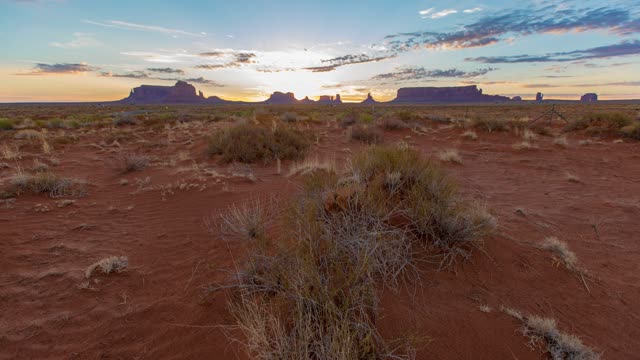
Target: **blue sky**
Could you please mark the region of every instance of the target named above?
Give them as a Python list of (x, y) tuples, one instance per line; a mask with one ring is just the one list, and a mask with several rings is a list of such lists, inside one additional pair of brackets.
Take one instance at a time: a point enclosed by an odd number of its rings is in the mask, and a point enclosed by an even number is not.
[(460, 1), (264, 1), (144, 1), (0, 0), (0, 40), (5, 50), (0, 55), (0, 101), (85, 101), (118, 99), (126, 96), (131, 88), (143, 84), (169, 85), (180, 79), (189, 81), (208, 96), (215, 95), (228, 99), (261, 100), (274, 91), (293, 91), (298, 98), (340, 93), (347, 100), (362, 100), (369, 91), (379, 100), (391, 100), (400, 86), (450, 86), (477, 84), (487, 93), (530, 98), (539, 90), (549, 98), (576, 98), (584, 92), (598, 92), (603, 99), (640, 98), (640, 0), (621, 0), (604, 2), (588, 1)]

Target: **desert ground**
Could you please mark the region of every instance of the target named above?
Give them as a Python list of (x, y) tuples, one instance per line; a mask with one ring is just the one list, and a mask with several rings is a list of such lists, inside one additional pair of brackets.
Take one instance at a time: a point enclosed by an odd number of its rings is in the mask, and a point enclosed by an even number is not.
[[(640, 129), (637, 104), (564, 104), (556, 107), (568, 120), (544, 117), (531, 124), (552, 105), (362, 106), (132, 106), (106, 105), (0, 105), (0, 359), (260, 359), (258, 348), (273, 347), (277, 332), (266, 330), (267, 339), (252, 339), (241, 302), (257, 301), (265, 309), (279, 308), (274, 316), (286, 323), (278, 329), (290, 333), (297, 320), (288, 317), (286, 296), (252, 293), (238, 276), (258, 250), (277, 258), (302, 230), (281, 219), (305, 191), (309, 177), (330, 173), (340, 177), (333, 202), (323, 204), (329, 213), (362, 190), (358, 185), (338, 187), (353, 168), (353, 158), (379, 148), (394, 154), (416, 153), (423, 162), (442, 170), (465, 202), (482, 205), (493, 227), (459, 248), (427, 244), (431, 237), (421, 237), (426, 243), (420, 251), (407, 250), (411, 271), (390, 276), (375, 271), (361, 281), (374, 287), (373, 303), (363, 316), (376, 340), (358, 339), (372, 347), (361, 358), (471, 359), (547, 359), (557, 350), (567, 359), (635, 359), (640, 355), (640, 221)], [(230, 235), (228, 212), (246, 212), (251, 205), (259, 206), (267, 223), (258, 245)], [(304, 139), (279, 153), (263, 149), (243, 157), (255, 137), (273, 133), (283, 128)], [(228, 147), (220, 144), (232, 128), (263, 129)], [(465, 251), (450, 263), (452, 251)]]

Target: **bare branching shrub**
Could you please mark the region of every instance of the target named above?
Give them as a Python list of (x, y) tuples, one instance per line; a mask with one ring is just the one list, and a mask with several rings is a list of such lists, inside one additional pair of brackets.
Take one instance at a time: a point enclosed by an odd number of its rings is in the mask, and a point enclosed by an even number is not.
[(469, 131), (465, 131), (462, 135), (465, 139), (472, 140), (477, 140), (478, 138), (478, 137), (475, 131), (471, 130), (467, 130)]
[(107, 275), (111, 273), (118, 273), (123, 271), (127, 268), (128, 264), (128, 257), (124, 256), (113, 256), (104, 258), (92, 264), (87, 268), (85, 272), (85, 276), (88, 280), (96, 271), (100, 271), (100, 273)]
[(257, 198), (238, 204), (234, 204), (217, 218), (209, 218), (205, 219), (205, 226), (211, 235), (219, 233), (225, 240), (242, 241), (263, 241), (276, 213), (275, 207), (276, 203), (274, 199), (264, 200)]
[(354, 125), (350, 130), (350, 138), (352, 139), (361, 141), (367, 144), (381, 144), (384, 140), (384, 136), (383, 132), (376, 128), (372, 126), (358, 125)]
[(450, 162), (458, 164), (463, 164), (462, 159), (457, 150), (453, 149), (447, 149), (438, 153), (438, 158), (443, 162)]
[(149, 158), (143, 155), (134, 153), (126, 153), (121, 155), (120, 160), (121, 165), (120, 166), (122, 172), (127, 173), (135, 171), (139, 171), (147, 167), (149, 162)]

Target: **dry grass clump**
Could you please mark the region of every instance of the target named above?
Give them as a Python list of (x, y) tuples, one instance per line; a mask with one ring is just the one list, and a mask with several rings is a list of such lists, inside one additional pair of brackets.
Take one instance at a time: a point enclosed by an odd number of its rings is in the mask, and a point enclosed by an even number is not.
[(302, 158), (310, 146), (310, 142), (305, 134), (287, 127), (279, 126), (274, 131), (265, 128), (248, 124), (239, 124), (220, 131), (209, 137), (208, 147), (207, 151), (209, 155), (221, 155), (224, 162), (235, 162), (252, 163), (260, 161), (267, 162), (277, 159), (285, 160), (289, 159), (294, 160)]
[(18, 160), (22, 158), (22, 155), (17, 147), (11, 147), (7, 145), (5, 145), (0, 149), (0, 153), (4, 159), (9, 160)]
[(415, 345), (407, 341), (390, 341), (383, 338), (375, 327), (378, 317), (377, 281), (393, 291), (418, 276), (417, 262), (423, 260), (426, 251), (433, 249), (444, 263), (451, 264), (457, 257), (469, 258), (472, 247), (479, 247), (479, 239), (495, 226), (495, 221), (484, 209), (467, 203), (456, 193), (454, 185), (435, 164), (421, 158), (418, 152), (408, 149), (385, 147), (373, 147), (353, 158), (349, 171), (342, 176), (330, 170), (312, 172), (303, 179), (303, 193), (290, 204), (282, 219), (283, 229), (277, 239), (270, 239), (267, 232), (256, 231), (267, 217), (264, 204), (232, 209), (224, 218), (233, 225), (231, 232), (238, 239), (246, 240), (250, 248), (247, 263), (237, 275), (234, 294), (229, 305), (243, 338), (237, 338), (256, 359), (415, 359)]
[(127, 268), (128, 264), (128, 257), (124, 256), (113, 256), (104, 258), (90, 265), (85, 271), (85, 276), (88, 280), (92, 276), (94, 272), (99, 271), (103, 274), (107, 275), (111, 273), (118, 273), (123, 271)]
[(438, 158), (443, 162), (450, 162), (458, 164), (463, 164), (462, 159), (457, 150), (453, 149), (447, 149), (440, 152), (439, 151)]
[(562, 241), (555, 237), (548, 237), (538, 246), (542, 249), (549, 251), (553, 254), (554, 258), (558, 263), (562, 263), (566, 268), (572, 271), (580, 271), (578, 265), (577, 256), (569, 248), (566, 242)]
[(536, 147), (527, 141), (521, 141), (523, 142), (516, 143), (512, 145), (512, 148), (515, 150), (528, 150), (533, 149)]
[(13, 130), (15, 125), (15, 121), (7, 118), (0, 118), (0, 130)]
[(560, 137), (558, 137), (553, 140), (554, 145), (565, 148), (568, 147), (568, 141), (566, 137), (564, 136)]
[(532, 141), (536, 139), (537, 137), (536, 133), (528, 129), (525, 129), (522, 134), (522, 138), (526, 141)]
[(580, 178), (576, 175), (572, 173), (567, 172), (566, 175), (567, 180), (570, 182), (576, 183), (580, 183), (581, 182)]
[(86, 183), (75, 179), (62, 177), (47, 171), (38, 172), (34, 174), (29, 174), (19, 170), (10, 180), (11, 192), (17, 195), (27, 192), (38, 193), (47, 193), (51, 197), (55, 198), (62, 197), (80, 197), (86, 195)]
[(502, 306), (500, 310), (509, 315), (522, 322), (522, 326), (521, 330), (524, 336), (529, 337), (529, 346), (532, 348), (538, 347), (544, 344), (549, 355), (554, 360), (600, 360), (600, 354), (596, 353), (592, 348), (586, 347), (578, 337), (572, 334), (563, 333), (557, 328), (557, 324), (555, 319), (531, 315), (526, 316), (516, 309)]
[(381, 144), (384, 140), (384, 136), (383, 132), (376, 128), (372, 126), (360, 125), (355, 125), (350, 128), (350, 138), (352, 139), (361, 141), (367, 144)]
[(149, 158), (145, 156), (140, 154), (131, 153), (128, 153), (121, 155), (120, 160), (121, 164), (120, 168), (123, 173), (127, 173), (135, 171), (139, 171), (147, 167), (149, 162)]
[(471, 130), (467, 130), (469, 131), (465, 131), (461, 136), (466, 139), (471, 140), (477, 140), (478, 138), (478, 136), (475, 131)]
[(509, 130), (509, 125), (507, 121), (491, 117), (492, 118), (476, 118), (471, 121), (471, 126), (490, 132), (501, 132)]

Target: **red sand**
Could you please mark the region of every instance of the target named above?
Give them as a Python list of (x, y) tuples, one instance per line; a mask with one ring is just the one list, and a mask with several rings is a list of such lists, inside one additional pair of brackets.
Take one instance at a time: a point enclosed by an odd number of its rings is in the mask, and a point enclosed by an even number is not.
[[(203, 231), (202, 219), (248, 197), (270, 194), (286, 197), (296, 193), (297, 180), (276, 174), (276, 167), (253, 166), (257, 182), (238, 177), (218, 179), (202, 171), (206, 167), (227, 175), (230, 168), (204, 156), (203, 129), (187, 128), (154, 134), (143, 127), (132, 127), (133, 137), (118, 142), (125, 148), (152, 156), (154, 164), (143, 171), (122, 175), (115, 168), (118, 146), (90, 147), (108, 135), (86, 134), (75, 144), (56, 147), (51, 155), (43, 155), (37, 146), (23, 151), (22, 166), (28, 168), (35, 159), (59, 158), (60, 164), (50, 168), (55, 173), (89, 180), (89, 195), (59, 209), (55, 200), (43, 195), (21, 195), (14, 204), (0, 202), (0, 359), (70, 358), (75, 359), (227, 359), (246, 358), (239, 346), (229, 341), (219, 326), (234, 323), (225, 308), (225, 294), (219, 291), (204, 297), (203, 286), (224, 282), (235, 262), (242, 263), (243, 248), (227, 244)], [(460, 129), (435, 127), (422, 137), (409, 131), (385, 133), (387, 144), (403, 139), (430, 157), (441, 149), (456, 148), (462, 157), (463, 165), (445, 165), (467, 196), (484, 200), (500, 221), (498, 235), (485, 240), (485, 253), (476, 252), (472, 261), (458, 267), (456, 272), (437, 272), (427, 267), (419, 284), (397, 294), (386, 293), (382, 295), (380, 329), (389, 338), (409, 332), (432, 340), (419, 350), (418, 359), (543, 359), (542, 349), (529, 349), (516, 321), (498, 310), (503, 305), (557, 319), (560, 330), (579, 335), (585, 344), (603, 353), (604, 359), (634, 359), (640, 352), (640, 241), (640, 144), (636, 142), (595, 144), (581, 147), (571, 134), (566, 150), (553, 144), (551, 138), (539, 137), (533, 150), (514, 150), (511, 145), (522, 140), (511, 134), (478, 132), (478, 141), (463, 140)], [(590, 275), (585, 280), (554, 263), (550, 254), (531, 246), (552, 235), (567, 242)], [(364, 145), (347, 141), (343, 129), (320, 127), (315, 132), (326, 132), (312, 152), (337, 159), (339, 166), (349, 154)], [(125, 273), (98, 276), (92, 290), (77, 288), (84, 280), (84, 269), (94, 262), (109, 255), (128, 255), (130, 268)], [(183, 180), (187, 184), (207, 185), (204, 190), (174, 188), (173, 193), (156, 188)], [(566, 172), (579, 176), (580, 183), (567, 181)], [(48, 212), (36, 212), (37, 203), (50, 207)], [(5, 180), (15, 170), (3, 169), (0, 174)], [(494, 311), (485, 314), (478, 306), (489, 305)], [(150, 183), (140, 186), (136, 182), (149, 177)], [(515, 213), (520, 207), (526, 216)], [(130, 184), (119, 184), (124, 177)]]

